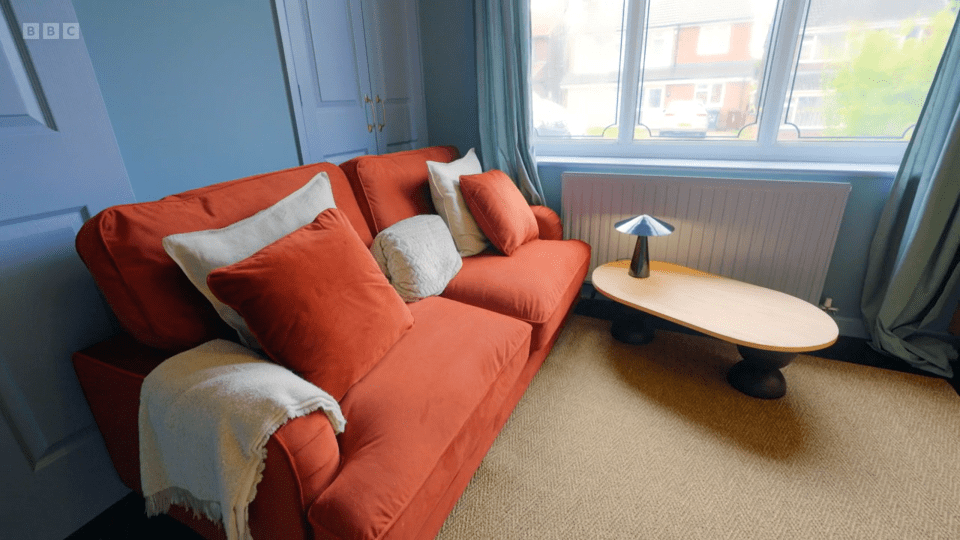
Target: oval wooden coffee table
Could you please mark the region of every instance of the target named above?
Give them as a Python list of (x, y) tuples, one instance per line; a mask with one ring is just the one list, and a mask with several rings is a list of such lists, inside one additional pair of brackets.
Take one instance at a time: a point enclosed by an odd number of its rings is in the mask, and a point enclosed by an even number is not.
[[(665, 262), (651, 261), (649, 278), (635, 278), (628, 275), (630, 260), (620, 260), (597, 267), (592, 274), (593, 285), (599, 292), (615, 301), (646, 313), (737, 345), (743, 360), (732, 367), (726, 376), (732, 386), (745, 394), (764, 399), (779, 398), (785, 394), (786, 382), (780, 370), (792, 361), (799, 353), (821, 349), (834, 343), (838, 336), (838, 327), (830, 316), (812, 304), (784, 293)], [(616, 339), (635, 344), (647, 343), (654, 335), (647, 316), (625, 320), (615, 320), (611, 330)]]

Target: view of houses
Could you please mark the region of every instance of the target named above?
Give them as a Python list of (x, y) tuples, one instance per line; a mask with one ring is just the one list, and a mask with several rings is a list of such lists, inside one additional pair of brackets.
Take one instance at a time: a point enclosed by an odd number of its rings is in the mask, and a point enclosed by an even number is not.
[[(800, 49), (787, 66), (768, 63), (770, 32), (777, 6), (776, 0), (688, 0), (682, 3), (652, 0), (645, 19), (645, 44), (638, 96), (639, 112), (634, 138), (655, 136), (752, 138), (765, 69), (791, 70), (779, 139), (806, 137), (903, 137), (915, 121), (937, 65), (919, 67), (925, 60), (908, 58), (897, 65), (890, 59), (898, 56), (881, 50), (863, 52), (865, 48), (893, 47), (907, 54), (922, 55), (925, 49), (909, 43), (930, 41), (935, 17), (946, 14), (951, 26), (957, 4), (951, 0), (812, 0), (799, 41)], [(535, 123), (540, 136), (617, 137), (620, 85), (625, 83), (621, 67), (628, 47), (639, 47), (642, 37), (627, 34), (625, 2), (606, 0), (531, 0), (533, 50), (531, 64)], [(844, 110), (843, 92), (856, 93), (867, 108), (871, 105), (862, 97), (876, 92), (876, 98), (902, 102), (888, 113), (891, 118), (861, 127), (848, 118), (856, 114)], [(862, 74), (862, 63), (874, 61), (873, 73)], [(882, 33), (884, 39), (867, 39), (872, 33)], [(908, 93), (907, 86), (920, 88)], [(837, 75), (846, 68), (844, 79)]]

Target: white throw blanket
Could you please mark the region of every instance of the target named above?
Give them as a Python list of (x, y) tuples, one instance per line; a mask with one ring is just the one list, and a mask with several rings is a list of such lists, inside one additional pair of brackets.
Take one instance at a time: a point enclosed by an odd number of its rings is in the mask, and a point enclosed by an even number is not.
[(264, 359), (252, 350), (226, 340), (214, 340), (167, 359), (147, 376), (142, 387), (139, 414), (141, 478), (148, 516), (156, 515), (177, 504), (223, 524), (228, 540), (251, 539), (248, 523), (248, 508), (256, 493), (256, 487), (262, 476), (268, 438), (287, 420), (323, 409), (337, 433), (343, 432), (345, 422), (338, 404), (329, 394), (284, 368)]

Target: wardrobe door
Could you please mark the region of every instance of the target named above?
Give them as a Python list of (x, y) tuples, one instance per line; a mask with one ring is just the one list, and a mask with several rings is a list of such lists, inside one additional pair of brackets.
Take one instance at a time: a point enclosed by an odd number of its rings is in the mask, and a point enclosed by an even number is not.
[(282, 36), (291, 97), (294, 103), (301, 157), (304, 163), (327, 161), (339, 163), (359, 155), (379, 153), (376, 105), (369, 74), (361, 0), (277, 0), (277, 7)]
[(363, 0), (363, 9), (370, 76), (374, 90), (377, 115), (378, 149), (380, 153), (385, 153), (427, 146), (424, 93), (421, 63), (418, 5), (415, 0)]

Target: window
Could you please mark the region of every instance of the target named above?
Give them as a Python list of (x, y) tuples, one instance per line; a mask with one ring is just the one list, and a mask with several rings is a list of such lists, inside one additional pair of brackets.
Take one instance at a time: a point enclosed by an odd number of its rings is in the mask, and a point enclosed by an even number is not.
[[(956, 3), (933, 0), (611, 0), (531, 0), (532, 39), (537, 46), (530, 73), (538, 151), (551, 154), (576, 155), (897, 163), (920, 111), (957, 13)], [(708, 115), (705, 129), (701, 109)]]

